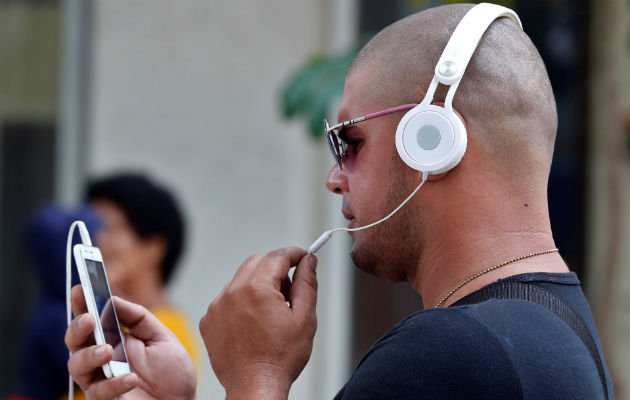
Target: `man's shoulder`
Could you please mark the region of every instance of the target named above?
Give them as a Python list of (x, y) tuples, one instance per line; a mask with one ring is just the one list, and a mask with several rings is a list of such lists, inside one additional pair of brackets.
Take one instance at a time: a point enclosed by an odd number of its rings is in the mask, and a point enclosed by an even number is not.
[(494, 335), (499, 330), (506, 326), (539, 324), (546, 325), (551, 320), (558, 319), (551, 312), (531, 302), (515, 299), (490, 299), (480, 303), (457, 306), (446, 308), (422, 310), (408, 317), (397, 324), (382, 338), (377, 343), (394, 339), (396, 340), (417, 339), (417, 334), (421, 331), (425, 337), (433, 337), (437, 340), (442, 337), (454, 335), (460, 338), (462, 334), (467, 338), (479, 335), (487, 339), (488, 335)]
[[(593, 359), (580, 339), (568, 324), (548, 309), (533, 302), (517, 299), (490, 299), (479, 303), (456, 305), (442, 309), (429, 309), (418, 312), (400, 322), (374, 345), (360, 363), (351, 379), (338, 395), (337, 399), (356, 398), (463, 398), (478, 399), (547, 398), (552, 396), (556, 398), (587, 399), (600, 398), (602, 393), (600, 380)], [(592, 325), (592, 317), (575, 276), (570, 274), (524, 274), (508, 279), (517, 282), (529, 282), (546, 287), (556, 293)]]
[(339, 398), (386, 398), (415, 398), (419, 397), (434, 398), (520, 398), (521, 390), (519, 376), (502, 344), (486, 326), (469, 315), (462, 308), (425, 310), (415, 314), (399, 323), (376, 343), (365, 356)]
[[(342, 393), (352, 394), (351, 399), (358, 392), (374, 390), (379, 391), (385, 387), (399, 398), (414, 398), (411, 393), (419, 393), (428, 398), (529, 398), (544, 397), (560, 386), (566, 393), (598, 393), (601, 389), (597, 375), (593, 375), (590, 357), (580, 340), (562, 320), (545, 308), (524, 300), (504, 299), (491, 299), (481, 303), (438, 309), (423, 310), (400, 322), (374, 345), (363, 359)], [(564, 387), (574, 381), (570, 373), (583, 374), (585, 386), (577, 391)], [(568, 368), (557, 369), (558, 364)]]
[(480, 317), (480, 315), (506, 309), (507, 304), (489, 304), (492, 302), (486, 302), (482, 304), (467, 305), (447, 308), (441, 308), (427, 309), (417, 312), (396, 324), (392, 329), (377, 342), (377, 345), (392, 340), (416, 340), (419, 332), (425, 337), (441, 341), (441, 338), (464, 333), (468, 336), (480, 335), (486, 336), (490, 327), (485, 319)]
[[(416, 313), (400, 322), (378, 341), (368, 354), (382, 347), (403, 347), (421, 350), (426, 346), (428, 354), (415, 353), (415, 355), (426, 357), (443, 357), (457, 354), (463, 366), (467, 361), (473, 363), (483, 362), (486, 358), (500, 358), (507, 362), (514, 356), (510, 353), (511, 345), (532, 339), (546, 332), (551, 326), (555, 326), (558, 331), (565, 332), (568, 328), (564, 322), (542, 307), (527, 301), (506, 299), (502, 300), (491, 299), (481, 303), (438, 309), (427, 309)], [(510, 348), (506, 349), (508, 343)]]
[(451, 307), (444, 309), (430, 309), (421, 311), (400, 322), (374, 345), (373, 351), (382, 346), (416, 346), (440, 344), (442, 353), (446, 354), (466, 352), (466, 356), (461, 360), (473, 363), (480, 362), (489, 357), (500, 357), (518, 366), (526, 359), (541, 357), (547, 358), (556, 356), (562, 358), (566, 354), (549, 354), (549, 350), (555, 346), (571, 346), (588, 356), (583, 344), (575, 333), (564, 321), (549, 310), (532, 302), (518, 299), (490, 299), (480, 303)]
[[(554, 341), (540, 341), (536, 338), (542, 335), (547, 337), (552, 333), (561, 338), (571, 337), (575, 345), (582, 346), (581, 342), (573, 330), (560, 318), (549, 309), (533, 302), (515, 298), (490, 298), (479, 302), (459, 302), (447, 308), (427, 309), (416, 313), (397, 324), (383, 339), (391, 335), (404, 339), (409, 333), (413, 338), (413, 331), (422, 330), (425, 334), (438, 336), (453, 335), (464, 338), (478, 335), (495, 337), (501, 345), (513, 349), (512, 343), (532, 341), (542, 345), (529, 351), (542, 350)], [(528, 283), (532, 286), (545, 285), (545, 290), (551, 293), (572, 309), (577, 309), (580, 317), (587, 321), (592, 322), (590, 311), (579, 285), (579, 281), (574, 273), (529, 273), (514, 276), (501, 281), (509, 282)]]

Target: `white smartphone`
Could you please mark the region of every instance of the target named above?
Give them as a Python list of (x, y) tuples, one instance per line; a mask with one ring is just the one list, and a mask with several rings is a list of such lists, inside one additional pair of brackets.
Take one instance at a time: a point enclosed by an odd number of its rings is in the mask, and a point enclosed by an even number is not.
[(88, 311), (96, 319), (96, 326), (94, 332), (96, 344), (100, 345), (107, 344), (111, 345), (114, 351), (112, 360), (102, 366), (105, 376), (109, 378), (130, 372), (129, 364), (120, 327), (111, 294), (101, 253), (97, 247), (87, 246), (78, 244), (73, 247), (75, 260), (77, 265), (80, 279)]

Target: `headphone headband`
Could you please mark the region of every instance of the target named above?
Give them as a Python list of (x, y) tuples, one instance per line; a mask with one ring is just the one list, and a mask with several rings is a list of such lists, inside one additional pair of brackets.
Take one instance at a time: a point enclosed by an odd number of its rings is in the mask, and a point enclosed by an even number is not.
[(520, 20), (516, 13), (510, 9), (498, 5), (487, 3), (481, 3), (469, 10), (457, 26), (446, 46), (435, 68), (435, 76), (440, 83), (447, 85), (457, 84), (462, 77), (469, 62), (483, 35), (493, 21), (498, 18), (503, 17), (509, 17), (522, 28)]

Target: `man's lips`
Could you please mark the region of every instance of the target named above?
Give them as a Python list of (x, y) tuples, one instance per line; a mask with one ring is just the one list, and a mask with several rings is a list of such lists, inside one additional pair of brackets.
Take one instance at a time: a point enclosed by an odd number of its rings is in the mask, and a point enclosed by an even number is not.
[[(352, 213), (351, 213), (346, 209), (342, 209), (341, 211), (345, 219), (350, 221), (350, 222), (347, 227), (348, 229), (352, 229), (356, 223), (356, 219)], [(352, 234), (352, 232), (349, 233)]]
[(346, 220), (350, 220), (354, 219), (354, 217), (350, 212), (345, 209), (342, 209), (341, 211), (343, 215)]

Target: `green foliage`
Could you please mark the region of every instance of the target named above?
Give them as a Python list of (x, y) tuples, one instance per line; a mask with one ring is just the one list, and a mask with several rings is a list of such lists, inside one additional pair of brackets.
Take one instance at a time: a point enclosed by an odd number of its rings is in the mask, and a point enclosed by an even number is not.
[(323, 132), (323, 120), (327, 115), (328, 107), (332, 100), (343, 92), (346, 70), (357, 52), (353, 50), (336, 56), (317, 56), (312, 59), (296, 72), (292, 76), (282, 90), (281, 95), (281, 106), (284, 117), (289, 118), (302, 117), (307, 118), (309, 130), (313, 137), (319, 137)]

